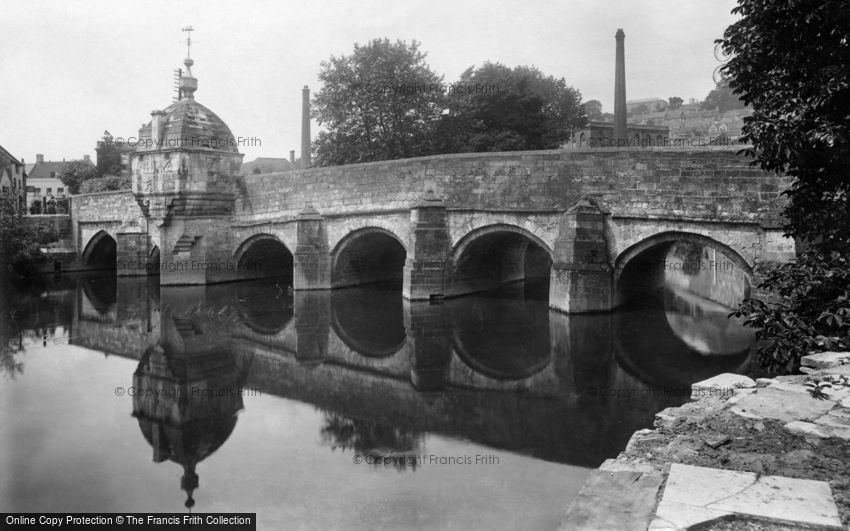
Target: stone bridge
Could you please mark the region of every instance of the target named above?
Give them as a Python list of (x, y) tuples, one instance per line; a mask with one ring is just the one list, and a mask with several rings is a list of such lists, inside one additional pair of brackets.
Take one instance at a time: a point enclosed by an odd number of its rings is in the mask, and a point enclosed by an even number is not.
[(72, 233), (77, 269), (117, 268), (119, 275), (159, 274), (162, 285), (207, 284), (278, 275), (290, 278), (294, 291), (325, 289), (387, 281), (400, 282), (405, 297), (413, 301), (461, 295), (523, 280), (549, 280), (550, 307), (569, 313), (610, 310), (624, 301), (630, 285), (650, 281), (664, 272), (667, 253), (675, 242), (695, 242), (718, 250), (748, 279), (758, 261), (786, 261), (794, 256), (794, 241), (783, 237), (780, 193), (790, 185), (788, 177), (761, 172), (726, 146), (697, 149), (651, 148), (618, 150), (596, 149), (448, 155), (237, 177), (238, 162), (209, 153), (179, 153), (178, 171), (157, 164), (155, 155), (135, 155), (133, 191), (73, 196), (71, 208)]

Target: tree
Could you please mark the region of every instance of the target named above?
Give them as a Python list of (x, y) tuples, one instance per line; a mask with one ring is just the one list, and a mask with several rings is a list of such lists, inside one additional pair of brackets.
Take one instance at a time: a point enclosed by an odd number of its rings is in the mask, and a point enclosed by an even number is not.
[(322, 166), (402, 158), (431, 154), (433, 132), (444, 108), (445, 96), (441, 90), (443, 78), (432, 72), (425, 61), (426, 54), (420, 51), (418, 42), (409, 43), (398, 40), (393, 44), (387, 38), (374, 40), (363, 46), (355, 44), (353, 55), (334, 57), (322, 62), (319, 77), (322, 83), (322, 89), (314, 95), (311, 114), (326, 130), (320, 132), (314, 144), (315, 164)]
[(551, 149), (558, 147), (569, 139), (573, 130), (585, 126), (587, 119), (579, 91), (567, 85), (565, 80), (547, 76), (534, 67), (519, 66), (512, 69), (499, 63), (486, 63), (478, 68), (469, 68), (462, 75), (456, 86), (466, 88), (453, 91), (449, 100), (449, 114), (443, 117), (438, 137), (445, 142), (437, 147), (440, 152), (471, 152)]
[(729, 86), (721, 85), (710, 91), (706, 98), (700, 104), (701, 110), (716, 110), (721, 113), (731, 110), (745, 108), (746, 104), (740, 100)]
[(754, 297), (745, 301), (735, 314), (747, 316), (750, 325), (758, 328), (759, 358), (763, 366), (776, 371), (794, 371), (799, 367), (800, 357), (812, 351), (850, 348), (850, 206), (847, 199), (850, 186), (850, 138), (848, 119), (850, 109), (850, 11), (843, 0), (776, 2), (769, 0), (739, 0), (733, 12), (741, 17), (718, 41), (731, 58), (722, 70), (731, 88), (754, 112), (744, 119), (742, 138), (754, 146), (744, 152), (765, 171), (784, 172), (794, 180), (786, 194), (790, 199), (785, 207), (786, 235), (796, 238), (800, 251), (795, 261), (766, 269), (760, 288), (772, 297)]
[(97, 168), (89, 162), (82, 160), (68, 162), (59, 178), (68, 189), (69, 194), (77, 194), (83, 181), (98, 177)]
[(132, 190), (132, 178), (128, 175), (119, 176), (113, 175), (108, 175), (103, 177), (87, 179), (82, 182), (78, 192), (83, 194), (109, 191), (124, 190)]
[(681, 108), (683, 104), (683, 99), (679, 97), (669, 97), (668, 100), (669, 110), (673, 111)]
[(588, 120), (594, 121), (598, 121), (602, 120), (603, 115), (602, 110), (602, 103), (598, 100), (593, 99), (588, 101), (583, 104), (584, 110)]
[(13, 276), (24, 276), (36, 273), (37, 264), (44, 259), (40, 250), (39, 239), (39, 234), (32, 224), (28, 223), (26, 218), (21, 213), (16, 211), (13, 201), (9, 199), (0, 199), (0, 290), (5, 290), (8, 280)]
[(121, 175), (123, 168), (121, 152), (114, 143), (103, 141), (102, 146), (100, 142), (97, 151), (97, 173), (100, 178), (108, 175)]

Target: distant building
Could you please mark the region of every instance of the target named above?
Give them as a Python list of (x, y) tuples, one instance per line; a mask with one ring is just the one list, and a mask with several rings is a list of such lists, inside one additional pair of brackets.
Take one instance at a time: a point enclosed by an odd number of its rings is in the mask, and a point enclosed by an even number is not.
[[(55, 203), (60, 200), (66, 198), (67, 192), (65, 186), (60, 179), (65, 167), (73, 161), (44, 161), (44, 154), (36, 154), (36, 163), (27, 167), (26, 192), (26, 202), (31, 214), (38, 214), (47, 213), (48, 207), (51, 200)], [(85, 155), (82, 160), (94, 166), (89, 156)]]
[(10, 200), (17, 212), (26, 213), (26, 176), (24, 163), (16, 158), (0, 145), (0, 199), (5, 200)]
[(664, 110), (668, 107), (667, 101), (657, 98), (634, 100), (626, 100), (624, 33), (622, 29), (618, 29), (615, 35), (616, 44), (615, 63), (615, 109), (613, 121), (590, 121), (586, 127), (574, 133), (572, 143), (561, 146), (565, 149), (584, 148), (625, 148), (659, 146), (668, 145), (670, 134), (669, 126), (628, 123), (627, 114), (642, 106), (649, 112)]
[(296, 164), (284, 158), (260, 157), (252, 161), (248, 162), (242, 164), (240, 172), (243, 175), (250, 175), (256, 173), (270, 173), (288, 171), (299, 168)]
[(630, 100), (626, 102), (626, 109), (628, 113), (643, 112), (660, 112), (666, 110), (668, 106), (668, 102), (666, 100), (659, 98), (647, 98), (643, 99)]
[(636, 124), (627, 124), (626, 130), (628, 138), (628, 143), (618, 143), (615, 139), (613, 122), (606, 122), (592, 121), (586, 127), (575, 134), (575, 142), (577, 148), (598, 147), (631, 147), (664, 146), (669, 139), (670, 135), (669, 127), (652, 125)]

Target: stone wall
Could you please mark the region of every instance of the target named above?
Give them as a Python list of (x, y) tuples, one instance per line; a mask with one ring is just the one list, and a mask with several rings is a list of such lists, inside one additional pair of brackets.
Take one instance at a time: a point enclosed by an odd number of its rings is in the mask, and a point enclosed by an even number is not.
[(72, 229), (75, 234), (75, 240), (77, 249), (82, 252), (91, 237), (101, 230), (105, 230), (115, 237), (115, 231), (122, 228), (137, 227), (141, 230), (145, 228), (144, 217), (132, 192), (128, 190), (87, 194), (72, 196), (71, 205)]
[(747, 165), (747, 161), (736, 154), (737, 148), (713, 147), (684, 149), (667, 147), (642, 149), (514, 152), (447, 155), (248, 176), (237, 203), (237, 215), (243, 218), (264, 219), (294, 215), (310, 202), (322, 215), (375, 210), (406, 209), (429, 188), (445, 200), (447, 209), (564, 211), (585, 195), (594, 195), (600, 202), (600, 206), (617, 216), (657, 217), (736, 222), (756, 222), (765, 227), (779, 226), (782, 203), (778, 194), (791, 183), (787, 177), (769, 174)]

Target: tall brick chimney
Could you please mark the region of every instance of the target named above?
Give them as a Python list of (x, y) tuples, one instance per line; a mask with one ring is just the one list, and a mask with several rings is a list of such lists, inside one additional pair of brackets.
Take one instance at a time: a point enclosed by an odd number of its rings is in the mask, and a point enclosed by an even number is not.
[(37, 164), (41, 164), (44, 163), (44, 155), (42, 154), (36, 154), (36, 162)]
[(626, 93), (625, 74), (624, 43), (625, 34), (622, 29), (618, 29), (615, 35), (616, 43), (615, 87), (614, 116), (615, 114), (614, 131), (614, 137), (618, 140), (627, 141)]
[(289, 155), (289, 160), (292, 165), (294, 165), (295, 161), (295, 150), (290, 150)]
[(310, 153), (310, 146), (311, 142), (310, 135), (310, 94), (308, 86), (305, 85), (302, 91), (302, 130), (301, 153), (301, 166), (303, 170), (311, 166)]

